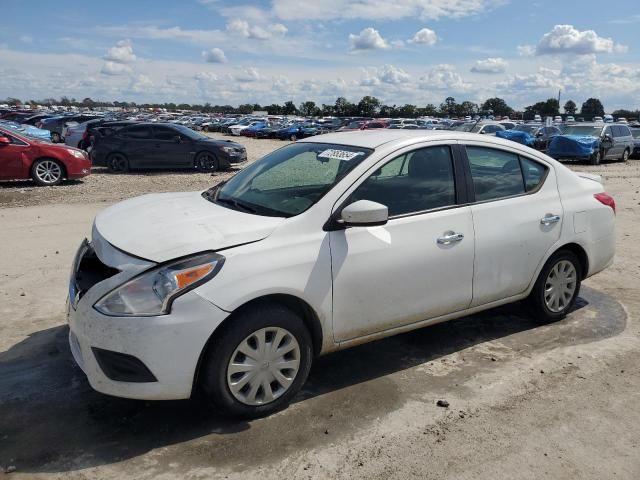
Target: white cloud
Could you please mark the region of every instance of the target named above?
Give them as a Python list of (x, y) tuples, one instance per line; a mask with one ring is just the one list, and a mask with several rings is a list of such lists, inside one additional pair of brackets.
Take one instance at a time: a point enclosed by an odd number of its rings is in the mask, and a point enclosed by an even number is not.
[(143, 74), (136, 75), (131, 78), (130, 89), (134, 92), (138, 93), (143, 92), (155, 87), (154, 83), (148, 76)]
[(120, 40), (114, 47), (110, 48), (106, 55), (103, 58), (108, 61), (123, 64), (129, 64), (135, 62), (137, 56), (134, 54), (132, 46), (129, 40)]
[(253, 67), (248, 67), (241, 72), (243, 73), (238, 74), (233, 77), (236, 81), (246, 83), (259, 81), (261, 77), (257, 69)]
[(427, 28), (423, 28), (416, 33), (410, 43), (420, 44), (424, 44), (430, 46), (434, 45), (437, 42), (438, 38), (436, 34), (433, 30)]
[(506, 71), (507, 63), (503, 58), (497, 57), (495, 58), (491, 57), (486, 59), (476, 61), (474, 66), (470, 70), (475, 73), (494, 74), (504, 73)]
[(122, 75), (127, 74), (132, 72), (131, 68), (127, 65), (122, 63), (118, 63), (111, 61), (106, 61), (103, 65), (100, 71), (101, 74), (112, 76)]
[(419, 79), (419, 87), (423, 89), (430, 89), (445, 90), (455, 92), (459, 92), (469, 90), (472, 85), (464, 81), (458, 73), (453, 65), (445, 64), (440, 64), (434, 66), (427, 74)]
[(530, 57), (536, 54), (536, 47), (532, 45), (518, 45), (517, 48), (518, 54), (523, 57)]
[(219, 30), (185, 30), (180, 27), (173, 27), (163, 28), (156, 26), (144, 26), (131, 25), (127, 26), (122, 26), (96, 27), (97, 33), (112, 35), (121, 35), (133, 38), (140, 38), (158, 40), (169, 40), (184, 41), (199, 44), (218, 44), (226, 39), (225, 33)]
[(19, 38), (20, 41), (24, 43), (33, 43), (33, 37), (32, 37), (28, 35), (21, 35)]
[(282, 24), (272, 24), (265, 27), (258, 25), (251, 25), (245, 20), (237, 18), (231, 20), (226, 27), (228, 32), (247, 38), (261, 40), (266, 40), (274, 36), (284, 36), (288, 31), (287, 27)]
[(302, 9), (299, 0), (273, 0), (272, 14), (284, 20), (301, 20), (305, 21), (314, 20), (356, 19), (375, 20), (396, 20), (404, 18), (418, 18), (424, 20), (434, 20), (444, 18), (460, 18), (485, 12), (506, 2), (506, 0), (396, 0), (392, 1), (374, 0), (326, 0), (305, 3)]
[(394, 85), (407, 84), (410, 80), (410, 75), (402, 69), (391, 65), (385, 65), (380, 68), (369, 68), (363, 69), (364, 77), (360, 81), (358, 85), (368, 87), (375, 87), (383, 84)]
[(227, 59), (223, 50), (219, 48), (213, 48), (202, 52), (202, 56), (205, 62), (212, 63), (226, 63)]
[(627, 49), (624, 46), (617, 44), (611, 39), (598, 36), (596, 32), (592, 30), (579, 31), (571, 25), (555, 25), (550, 32), (544, 34), (536, 48), (536, 55), (565, 53), (569, 53), (581, 55), (599, 53), (608, 53)]
[(375, 28), (369, 27), (364, 29), (358, 34), (349, 34), (350, 47), (352, 51), (390, 48), (389, 45), (385, 39), (383, 39), (379, 32)]

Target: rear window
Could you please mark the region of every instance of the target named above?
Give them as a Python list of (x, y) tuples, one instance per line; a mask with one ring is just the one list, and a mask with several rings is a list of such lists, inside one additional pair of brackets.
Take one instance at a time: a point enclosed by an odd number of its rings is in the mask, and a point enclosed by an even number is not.
[(149, 127), (145, 126), (134, 126), (132, 127), (126, 128), (120, 131), (120, 136), (127, 138), (134, 139), (147, 139), (151, 138), (151, 131)]

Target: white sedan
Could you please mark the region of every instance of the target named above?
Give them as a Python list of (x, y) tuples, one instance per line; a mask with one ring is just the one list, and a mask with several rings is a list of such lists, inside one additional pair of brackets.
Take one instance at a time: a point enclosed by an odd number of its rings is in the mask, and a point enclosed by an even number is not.
[(315, 356), (527, 298), (540, 321), (559, 319), (571, 311), (584, 279), (604, 269), (613, 262), (615, 203), (596, 176), (576, 173), (538, 151), (502, 139), (450, 131), (379, 130), (329, 134), (288, 145), (255, 162), (223, 184), (203, 192), (148, 195), (124, 201), (101, 212), (95, 220), (91, 242), (84, 241), (74, 261), (69, 293), (70, 344), (74, 357), (95, 389), (111, 395), (142, 399), (183, 399), (201, 388), (217, 408), (235, 415), (260, 416), (284, 407), (304, 384)]

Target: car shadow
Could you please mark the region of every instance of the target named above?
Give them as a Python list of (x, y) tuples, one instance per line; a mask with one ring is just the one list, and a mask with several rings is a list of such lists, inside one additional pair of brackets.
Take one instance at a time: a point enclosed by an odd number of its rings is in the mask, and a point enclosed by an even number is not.
[(126, 172), (111, 172), (105, 167), (92, 167), (91, 171), (92, 175), (132, 176), (137, 176), (141, 175), (148, 176), (158, 176), (170, 174), (175, 175), (192, 175), (196, 173), (209, 174), (213, 176), (240, 171), (246, 164), (246, 163), (241, 167), (237, 166), (212, 172), (203, 172), (196, 169), (178, 169), (174, 168), (160, 169), (137, 169)]
[[(35, 189), (42, 188), (48, 188), (46, 187), (37, 185), (37, 184), (30, 180), (13, 180), (11, 181), (0, 181), (0, 188), (9, 191), (19, 189), (31, 188)], [(81, 185), (85, 182), (79, 179), (74, 179), (70, 180), (66, 179), (60, 184), (63, 186), (68, 186)]]
[(92, 390), (84, 375), (74, 363), (67, 344), (68, 326), (59, 326), (36, 332), (0, 354), (0, 466), (15, 465), (21, 473), (67, 472), (120, 462), (162, 447), (165, 462), (186, 462), (190, 465), (242, 467), (250, 451), (254, 462), (273, 461), (274, 457), (287, 455), (303, 447), (327, 441), (327, 433), (356, 429), (398, 408), (412, 392), (398, 386), (395, 374), (419, 366), (428, 366), (456, 352), (463, 352), (467, 359), (455, 378), (439, 375), (426, 376), (413, 387), (422, 395), (437, 387), (441, 391), (470, 379), (484, 368), (500, 368), (501, 362), (489, 362), (479, 345), (494, 341), (518, 355), (525, 356), (567, 344), (586, 343), (618, 334), (625, 328), (626, 316), (621, 305), (610, 297), (585, 287), (575, 309), (564, 321), (542, 325), (517, 304), (496, 309), (333, 353), (317, 359), (305, 387), (284, 412), (251, 422), (226, 418), (209, 408), (199, 394), (191, 400), (155, 402), (127, 400), (102, 395)]

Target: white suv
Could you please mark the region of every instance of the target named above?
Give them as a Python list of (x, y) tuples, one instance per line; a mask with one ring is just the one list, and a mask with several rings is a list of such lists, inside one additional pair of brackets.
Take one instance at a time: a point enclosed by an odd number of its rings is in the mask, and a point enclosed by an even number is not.
[(283, 407), (303, 385), (315, 356), (527, 298), (541, 320), (559, 319), (572, 310), (583, 279), (607, 267), (613, 260), (615, 204), (595, 175), (578, 175), (540, 152), (503, 139), (451, 131), (376, 130), (329, 134), (288, 145), (255, 162), (225, 183), (203, 192), (148, 195), (128, 200), (104, 210), (96, 218), (91, 242), (84, 241), (74, 262), (69, 294), (70, 343), (73, 355), (95, 389), (111, 395), (143, 399), (187, 399), (198, 386), (218, 408), (236, 415), (261, 416)]

